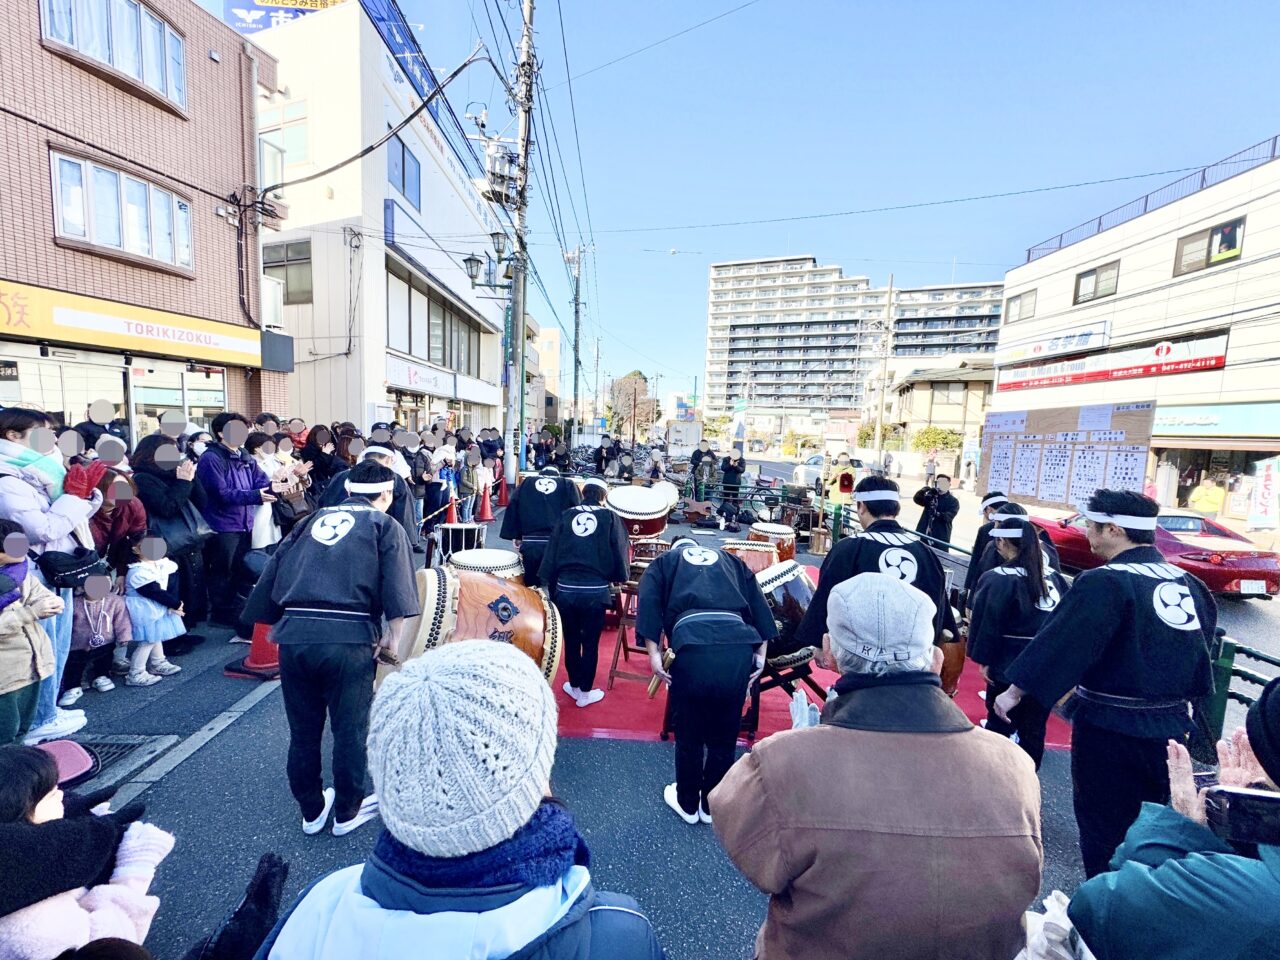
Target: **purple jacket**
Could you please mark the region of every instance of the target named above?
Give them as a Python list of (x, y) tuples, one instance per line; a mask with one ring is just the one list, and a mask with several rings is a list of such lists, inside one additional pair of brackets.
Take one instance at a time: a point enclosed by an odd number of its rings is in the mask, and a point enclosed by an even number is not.
[(206, 493), (207, 501), (202, 510), (205, 519), (215, 533), (248, 532), (252, 530), (255, 510), (262, 502), (259, 490), (269, 487), (270, 480), (251, 456), (242, 449), (234, 453), (218, 442), (209, 446), (197, 465), (196, 478)]

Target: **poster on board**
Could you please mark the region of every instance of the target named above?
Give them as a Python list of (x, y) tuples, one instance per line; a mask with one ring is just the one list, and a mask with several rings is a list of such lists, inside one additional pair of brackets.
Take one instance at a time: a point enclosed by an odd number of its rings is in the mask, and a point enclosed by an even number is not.
[(984, 496), (988, 490), (1000, 490), (1022, 505), (1074, 510), (1096, 490), (1103, 487), (1143, 492), (1155, 406), (1155, 401), (1117, 404), (1102, 404), (1034, 410), (993, 412), (986, 414), (981, 441), (979, 492)]

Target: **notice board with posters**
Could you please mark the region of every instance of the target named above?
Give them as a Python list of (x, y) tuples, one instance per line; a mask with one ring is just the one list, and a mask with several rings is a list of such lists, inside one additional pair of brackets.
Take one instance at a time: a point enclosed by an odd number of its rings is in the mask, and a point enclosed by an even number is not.
[(981, 442), (979, 491), (1000, 490), (1022, 505), (1075, 510), (1098, 488), (1125, 489), (1142, 493), (1155, 409), (1155, 401), (1149, 401), (986, 413)]

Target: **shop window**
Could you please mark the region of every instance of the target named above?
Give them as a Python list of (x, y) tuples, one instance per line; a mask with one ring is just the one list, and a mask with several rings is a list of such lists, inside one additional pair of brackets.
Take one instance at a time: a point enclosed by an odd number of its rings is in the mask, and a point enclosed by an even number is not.
[(186, 107), (185, 43), (182, 37), (160, 17), (135, 0), (43, 0), (42, 30), (47, 40), (73, 48), (81, 54), (110, 67), (127, 77), (152, 89), (180, 107)]
[(90, 161), (54, 153), (52, 166), (58, 235), (187, 268), (192, 266), (191, 210), (188, 201), (147, 181)]
[(409, 307), (409, 285), (399, 278), (387, 273), (387, 344), (389, 349), (408, 353), (410, 345)]
[(313, 303), (313, 277), (311, 255), (311, 244), (309, 240), (264, 245), (263, 250), (264, 275), (283, 281), (285, 286), (284, 301), (285, 305)]
[(963, 403), (965, 390), (965, 384), (961, 382), (946, 382), (932, 384), (933, 404), (938, 405), (959, 405)]
[(433, 363), (443, 366), (445, 362), (444, 353), (444, 339), (445, 311), (442, 301), (432, 296), (430, 303), (429, 360)]
[(1006, 322), (1015, 322), (1021, 319), (1029, 319), (1034, 317), (1037, 297), (1037, 291), (1033, 289), (1008, 299), (1005, 310)]
[(429, 300), (427, 294), (415, 286), (411, 289), (410, 318), (410, 331), (411, 335), (410, 352), (415, 356), (427, 358), (429, 347)]
[(416, 210), (420, 210), (420, 188), (421, 172), (420, 163), (413, 153), (404, 143), (399, 136), (393, 136), (386, 144), (388, 155), (388, 182), (397, 189)]
[(1114, 295), (1117, 289), (1119, 261), (1114, 261), (1108, 264), (1081, 273), (1076, 276), (1075, 287), (1074, 304), (1079, 304)]
[(1199, 271), (1214, 265), (1237, 259), (1241, 256), (1245, 219), (1241, 217), (1179, 239), (1174, 266), (1174, 277)]

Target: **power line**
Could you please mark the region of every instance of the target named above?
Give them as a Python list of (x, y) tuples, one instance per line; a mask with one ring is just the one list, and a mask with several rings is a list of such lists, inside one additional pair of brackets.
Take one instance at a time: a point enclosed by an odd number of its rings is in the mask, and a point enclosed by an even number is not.
[[(631, 58), (656, 47), (756, 4), (761, 0), (747, 0), (747, 2), (669, 35), (580, 73), (570, 79), (579, 79)], [(554, 85), (551, 89), (555, 89), (571, 81), (567, 79), (564, 83)]]
[[(594, 235), (587, 188), (585, 182), (585, 176), (576, 110), (576, 106), (567, 52), (567, 44), (561, 2), (557, 0), (557, 9), (568, 90), (575, 144), (579, 170), (579, 175), (588, 227), (588, 236), (594, 246)], [(546, 98), (546, 90), (544, 85), (544, 102)]]

